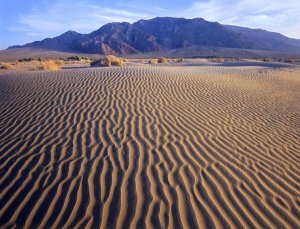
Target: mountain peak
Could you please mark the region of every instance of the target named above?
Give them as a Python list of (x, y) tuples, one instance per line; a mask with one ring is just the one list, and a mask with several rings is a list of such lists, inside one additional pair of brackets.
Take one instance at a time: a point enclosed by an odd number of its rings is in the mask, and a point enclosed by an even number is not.
[(62, 34), (75, 34), (73, 33), (77, 34), (78, 32), (71, 30), (69, 30), (64, 33)]
[(79, 35), (81, 34), (77, 32), (72, 30), (69, 30), (60, 35), (61, 36), (70, 36)]

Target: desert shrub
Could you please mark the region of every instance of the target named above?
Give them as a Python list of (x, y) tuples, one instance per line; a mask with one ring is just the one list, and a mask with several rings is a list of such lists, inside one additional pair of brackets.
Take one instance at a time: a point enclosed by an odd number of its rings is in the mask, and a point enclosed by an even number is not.
[(87, 57), (83, 56), (70, 56), (65, 60), (74, 61), (87, 60), (91, 60)]
[(79, 56), (70, 56), (66, 59), (68, 60), (75, 61), (80, 61), (81, 59), (81, 57)]
[(82, 56), (81, 55), (81, 59), (86, 60), (90, 60), (88, 57)]
[(285, 59), (284, 62), (287, 63), (293, 63), (293, 60), (291, 59)]
[(0, 69), (7, 69), (8, 70), (15, 69), (15, 66), (13, 64), (9, 63), (0, 63)]
[(90, 66), (93, 67), (103, 67), (104, 66), (103, 59), (99, 59), (91, 61)]
[(229, 59), (221, 58), (216, 58), (216, 62), (223, 63), (223, 62), (227, 62), (228, 60)]
[(149, 62), (149, 64), (157, 64), (158, 62), (158, 60), (156, 59), (150, 59)]
[(158, 59), (158, 63), (168, 63), (169, 61), (169, 60), (163, 57), (162, 57)]
[(54, 60), (55, 64), (58, 64), (56, 65), (60, 66), (64, 64), (64, 61), (60, 60)]
[(91, 61), (91, 59), (87, 57), (82, 57), (83, 64), (84, 63), (90, 63)]
[(90, 63), (91, 67), (104, 67), (117, 66), (121, 66), (125, 65), (127, 61), (126, 59), (117, 57), (112, 55), (109, 55), (103, 58), (104, 59), (95, 60)]
[(106, 61), (111, 63), (111, 65), (116, 66), (121, 66), (126, 65), (124, 64), (128, 61), (126, 59), (117, 57), (112, 55), (108, 55), (110, 56), (107, 56), (103, 59), (106, 59)]
[(21, 58), (17, 61), (22, 62), (29, 62), (34, 60), (34, 58), (30, 58), (32, 57), (28, 58)]
[(32, 70), (59, 70), (60, 68), (61, 63), (59, 61), (49, 60), (48, 61), (44, 61), (35, 63), (35, 65)]

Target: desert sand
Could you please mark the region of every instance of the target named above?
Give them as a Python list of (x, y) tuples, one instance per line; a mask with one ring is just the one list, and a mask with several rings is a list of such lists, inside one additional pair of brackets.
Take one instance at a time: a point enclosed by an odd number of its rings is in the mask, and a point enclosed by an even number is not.
[(194, 228), (300, 228), (300, 68), (270, 68), (259, 66), (171, 66), (130, 66), (126, 67), (71, 69), (55, 71), (6, 73), (0, 77), (0, 227), (46, 228)]

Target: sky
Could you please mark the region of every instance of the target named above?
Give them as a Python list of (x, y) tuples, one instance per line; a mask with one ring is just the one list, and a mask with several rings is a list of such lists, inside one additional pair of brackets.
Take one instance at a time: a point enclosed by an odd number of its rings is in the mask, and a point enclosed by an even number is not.
[(252, 28), (259, 28), (281, 33), (290, 37), (300, 39), (300, 0), (197, 0), (192, 1), (190, 0), (181, 1), (177, 0), (130, 0), (122, 1), (106, 0), (102, 1), (90, 0), (40, 0), (36, 1), (26, 0), (0, 0), (0, 49), (5, 49), (9, 46), (14, 45), (20, 45), (37, 40), (57, 36), (69, 30), (73, 30), (82, 33), (89, 33), (99, 28), (103, 25), (110, 22), (121, 22), (125, 21), (131, 23), (141, 19), (147, 19), (165, 16), (191, 18), (203, 18), (209, 21), (216, 21), (222, 24), (229, 24)]

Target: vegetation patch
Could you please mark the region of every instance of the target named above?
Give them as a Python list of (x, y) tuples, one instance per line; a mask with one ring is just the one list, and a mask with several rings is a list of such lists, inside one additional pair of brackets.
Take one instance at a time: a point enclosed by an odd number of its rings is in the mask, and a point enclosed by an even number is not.
[(82, 58), (79, 56), (71, 56), (67, 58), (67, 60), (74, 61), (80, 61)]
[(61, 63), (60, 61), (48, 60), (49, 61), (36, 62), (32, 69), (33, 70), (59, 70), (61, 67)]
[(167, 63), (170, 61), (166, 58), (162, 57), (158, 59), (158, 63)]
[(157, 64), (158, 63), (158, 59), (150, 59), (149, 62), (149, 64)]
[(127, 61), (126, 59), (118, 57), (112, 55), (108, 55), (102, 59), (95, 60), (90, 63), (91, 67), (103, 67), (118, 66), (122, 66), (126, 65)]
[(28, 58), (21, 58), (17, 61), (20, 62), (30, 62), (35, 60), (35, 59), (30, 57)]
[(10, 70), (15, 69), (15, 66), (11, 63), (0, 63), (0, 69), (5, 69)]
[(87, 60), (91, 60), (87, 57), (83, 56), (79, 56), (75, 55), (77, 56), (70, 56), (66, 58), (59, 58), (60, 60), (69, 61), (76, 61)]

